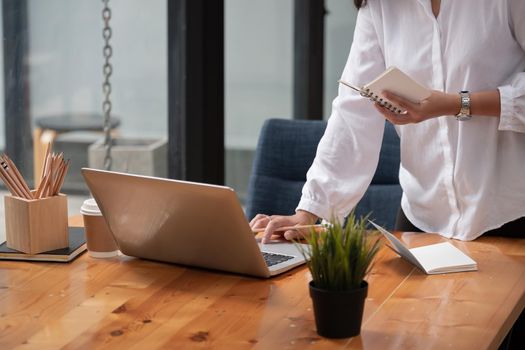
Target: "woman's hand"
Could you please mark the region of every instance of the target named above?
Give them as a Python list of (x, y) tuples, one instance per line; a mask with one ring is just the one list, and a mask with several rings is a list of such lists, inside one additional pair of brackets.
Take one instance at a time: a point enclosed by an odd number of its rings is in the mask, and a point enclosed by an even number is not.
[(303, 237), (309, 233), (308, 229), (299, 230), (275, 231), (281, 227), (287, 226), (306, 225), (314, 224), (318, 218), (313, 214), (299, 209), (294, 215), (286, 216), (258, 214), (251, 220), (250, 225), (251, 229), (257, 229), (264, 230), (264, 235), (262, 239), (263, 244), (268, 242), (273, 233), (278, 234), (288, 240), (297, 239)]
[(383, 91), (383, 95), (406, 111), (406, 113), (394, 113), (383, 107), (377, 103), (375, 105), (376, 109), (387, 119), (393, 124), (402, 125), (412, 123), (417, 123), (435, 117), (446, 115), (454, 115), (458, 113), (460, 109), (460, 98), (459, 94), (450, 94), (435, 90), (434, 89), (429, 97), (419, 103), (413, 103), (405, 99), (387, 91)]

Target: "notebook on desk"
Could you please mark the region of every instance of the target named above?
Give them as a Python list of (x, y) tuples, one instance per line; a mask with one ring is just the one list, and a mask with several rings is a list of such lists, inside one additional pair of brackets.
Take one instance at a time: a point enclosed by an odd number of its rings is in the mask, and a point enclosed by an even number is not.
[(37, 254), (26, 254), (10, 248), (7, 246), (7, 242), (0, 243), (0, 260), (16, 260), (31, 261), (54, 262), (70, 262), (86, 250), (86, 242), (84, 232), (84, 228), (80, 227), (69, 227), (68, 230), (69, 234), (68, 241), (69, 245), (67, 247), (54, 250)]
[(235, 193), (231, 188), (220, 186), (83, 168), (82, 174), (113, 234), (121, 252), (126, 255), (160, 261), (220, 270), (261, 277), (269, 277), (286, 271), (305, 262), (304, 258), (294, 243), (272, 243), (264, 245), (257, 243)]
[(468, 271), (477, 271), (477, 263), (467, 255), (450, 243), (445, 242), (409, 249), (399, 240), (394, 235), (373, 222), (369, 221), (377, 230), (379, 230), (392, 245), (389, 247), (402, 257), (416, 266), (427, 274), (438, 274)]

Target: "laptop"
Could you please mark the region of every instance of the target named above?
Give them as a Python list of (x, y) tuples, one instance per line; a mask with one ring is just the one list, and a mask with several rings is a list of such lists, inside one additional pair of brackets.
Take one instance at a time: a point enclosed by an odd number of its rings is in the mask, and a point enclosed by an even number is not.
[[(256, 241), (234, 190), (228, 187), (168, 179), (83, 168), (82, 174), (112, 232), (121, 252), (126, 255), (165, 262), (225, 271), (259, 277), (271, 277), (305, 263), (305, 259), (296, 245), (290, 242), (272, 242), (264, 245)], [(306, 249), (308, 245), (301, 245)]]

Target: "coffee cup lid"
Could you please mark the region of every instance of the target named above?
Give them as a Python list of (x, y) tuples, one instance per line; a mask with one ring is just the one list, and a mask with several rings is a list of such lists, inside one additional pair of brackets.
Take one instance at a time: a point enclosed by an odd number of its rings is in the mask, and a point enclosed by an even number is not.
[(95, 200), (96, 199), (91, 198), (84, 201), (83, 204), (80, 209), (80, 213), (86, 215), (101, 215), (100, 209), (99, 208)]

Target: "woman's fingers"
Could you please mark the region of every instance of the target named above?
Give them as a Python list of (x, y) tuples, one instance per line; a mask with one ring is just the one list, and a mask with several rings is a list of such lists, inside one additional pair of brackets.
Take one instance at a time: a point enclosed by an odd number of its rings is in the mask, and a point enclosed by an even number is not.
[(249, 224), (250, 228), (254, 229), (255, 228), (262, 228), (266, 227), (267, 223), (271, 220), (271, 217), (267, 215), (263, 214), (257, 214), (250, 222)]
[(456, 94), (449, 94), (436, 90), (432, 90), (430, 96), (418, 103), (414, 103), (394, 94), (384, 91), (383, 94), (387, 99), (398, 105), (406, 111), (406, 114), (398, 114), (390, 112), (386, 108), (382, 108), (376, 104), (376, 107), (384, 117), (394, 124), (399, 124), (418, 123), (431, 118), (456, 114), (458, 110), (458, 100)]
[(299, 230), (293, 229), (295, 230), (288, 230), (284, 232), (284, 238), (288, 240), (299, 240), (304, 238), (310, 235), (310, 231), (306, 230)]
[(285, 216), (274, 215), (270, 216), (262, 214), (256, 215), (251, 221), (249, 226), (253, 229), (264, 229), (264, 233), (262, 239), (262, 243), (268, 243), (272, 235), (276, 233), (277, 234), (284, 237), (289, 240), (303, 237), (309, 233), (308, 230), (298, 230), (276, 231), (279, 229), (286, 226), (307, 225), (313, 224), (317, 219), (316, 215), (303, 211), (298, 211), (295, 215)]
[(378, 104), (374, 104), (375, 108), (388, 120), (393, 124), (398, 125), (402, 125), (410, 123), (413, 123), (412, 119), (410, 118), (408, 113), (404, 114), (402, 114), (394, 113), (383, 107)]
[[(286, 226), (291, 226), (297, 224), (292, 220), (292, 216), (272, 216), (271, 220), (270, 220), (266, 226), (263, 237), (262, 238), (262, 243), (268, 243), (271, 237), (276, 231), (278, 229), (281, 227)], [(281, 232), (277, 232), (277, 234), (282, 235), (284, 235), (283, 234), (282, 230)]]
[(386, 98), (400, 107), (405, 110), (412, 110), (414, 106), (414, 104), (409, 101), (387, 91), (383, 91), (382, 93)]
[(268, 216), (269, 215), (261, 214), (257, 214), (250, 222), (250, 226), (253, 226), (254, 223), (259, 220), (263, 218), (267, 218)]
[(377, 103), (375, 104), (375, 108), (388, 120), (392, 123), (398, 125), (402, 125), (412, 123), (418, 123), (430, 117), (421, 111), (421, 104), (416, 104), (398, 96), (387, 91), (382, 91), (383, 95), (389, 100), (399, 106), (407, 112), (403, 113), (396, 113), (392, 112), (386, 108)]

